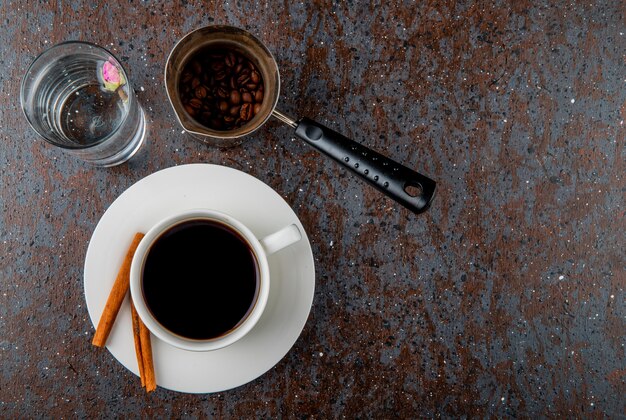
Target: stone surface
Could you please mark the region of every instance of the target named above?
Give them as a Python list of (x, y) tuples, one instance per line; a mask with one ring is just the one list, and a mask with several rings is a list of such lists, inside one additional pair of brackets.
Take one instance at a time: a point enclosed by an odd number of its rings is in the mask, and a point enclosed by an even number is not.
[[(172, 416), (267, 417), (394, 417), (482, 415), (513, 416), (624, 416), (626, 408), (625, 303), (626, 268), (625, 231), (626, 12), (621, 1), (553, 2), (547, 1), (427, 2), (398, 6), (353, 2), (233, 2), (223, 3), (85, 2), (2, 2), (0, 42), (0, 417)], [(312, 312), (302, 335), (288, 355), (263, 377), (234, 390), (213, 395), (184, 395), (160, 389), (147, 397), (136, 378), (107, 353), (89, 345), (93, 331), (83, 298), (82, 267), (90, 235), (107, 207), (131, 184), (162, 168), (193, 162), (219, 163), (251, 173), (277, 190), (295, 210), (310, 235), (317, 265), (317, 286)], [(291, 129), (272, 120), (237, 149), (210, 149), (181, 132), (162, 87), (164, 62), (176, 41), (193, 28), (218, 23), (244, 27), (265, 41), (279, 62), (283, 85), (280, 109), (297, 116), (309, 116), (438, 180), (438, 193), (432, 208), (422, 216), (412, 215), (294, 138)], [(112, 50), (127, 68), (151, 125), (148, 144), (132, 162), (112, 169), (93, 168), (46, 145), (28, 127), (19, 105), (19, 81), (33, 58), (45, 48), (70, 38), (95, 42)]]

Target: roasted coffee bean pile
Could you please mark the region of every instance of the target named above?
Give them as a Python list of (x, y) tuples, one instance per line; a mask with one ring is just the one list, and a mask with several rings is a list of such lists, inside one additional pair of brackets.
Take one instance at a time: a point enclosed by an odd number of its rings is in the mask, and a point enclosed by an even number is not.
[(205, 50), (198, 53), (185, 67), (182, 73), (179, 85), (180, 97), (187, 112), (202, 125), (215, 130), (230, 130), (241, 127), (249, 121), (260, 111), (264, 96), (264, 86), (261, 74), (253, 63), (241, 53), (231, 50)]

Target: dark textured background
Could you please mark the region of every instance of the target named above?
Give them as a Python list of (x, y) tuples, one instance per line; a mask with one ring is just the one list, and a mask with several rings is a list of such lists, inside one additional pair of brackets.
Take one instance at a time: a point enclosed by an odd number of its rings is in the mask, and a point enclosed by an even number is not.
[[(625, 231), (626, 7), (622, 1), (551, 2), (405, 2), (404, 6), (320, 2), (243, 2), (159, 5), (152, 2), (51, 4), (0, 2), (0, 207), (0, 417), (41, 416), (223, 416), (406, 417), (461, 414), (511, 416), (552, 415), (621, 417), (626, 415), (625, 299), (626, 271)], [(117, 196), (136, 181), (162, 168), (193, 162), (217, 163), (241, 169), (265, 181), (287, 199), (308, 230), (316, 259), (317, 283), (312, 313), (298, 342), (287, 356), (264, 376), (235, 390), (213, 395), (185, 395), (159, 389), (148, 397), (139, 386), (139, 380), (105, 352), (89, 345), (93, 332), (83, 297), (82, 268), (88, 241), (101, 215)], [(188, 31), (214, 22), (245, 27), (265, 41), (278, 60), (284, 85), (280, 108), (294, 115), (312, 117), (436, 179), (440, 190), (432, 208), (421, 217), (411, 214), (293, 138), (289, 128), (271, 121), (240, 147), (227, 150), (211, 149), (181, 133), (163, 88), (163, 66), (171, 47)], [(114, 169), (95, 169), (48, 146), (33, 135), (19, 109), (19, 82), (29, 63), (44, 48), (68, 39), (88, 40), (110, 48), (126, 66), (149, 118), (150, 138), (138, 159)]]

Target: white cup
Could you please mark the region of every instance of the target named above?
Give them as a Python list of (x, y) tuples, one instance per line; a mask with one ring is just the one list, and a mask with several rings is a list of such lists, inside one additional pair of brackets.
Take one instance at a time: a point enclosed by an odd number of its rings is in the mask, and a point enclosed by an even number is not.
[[(268, 256), (300, 240), (302, 236), (298, 227), (294, 224), (285, 227), (259, 240), (243, 223), (228, 215), (217, 211), (206, 209), (194, 209), (178, 213), (159, 222), (148, 231), (138, 246), (132, 261), (130, 273), (130, 287), (132, 299), (139, 316), (148, 329), (158, 338), (172, 345), (186, 350), (197, 351), (206, 351), (219, 349), (232, 344), (250, 332), (260, 318), (266, 306), (270, 289), (270, 273), (268, 263)], [(243, 237), (255, 255), (258, 265), (258, 293), (252, 309), (243, 320), (232, 330), (225, 334), (215, 338), (201, 340), (186, 338), (167, 329), (156, 320), (148, 308), (144, 298), (142, 277), (144, 265), (152, 245), (159, 237), (163, 233), (174, 226), (191, 220), (211, 220), (228, 226)]]

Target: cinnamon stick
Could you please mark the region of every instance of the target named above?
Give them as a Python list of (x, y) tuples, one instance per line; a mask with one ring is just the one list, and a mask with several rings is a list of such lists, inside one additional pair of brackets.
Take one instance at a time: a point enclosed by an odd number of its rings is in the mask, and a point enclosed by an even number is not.
[(140, 325), (141, 321), (137, 313), (134, 305), (131, 298), (131, 309), (132, 323), (133, 335), (135, 347), (136, 355), (139, 369), (141, 384), (142, 387), (145, 387), (145, 375), (143, 359), (143, 354), (141, 345), (140, 332)]
[(139, 318), (139, 326), (142, 355), (142, 360), (145, 377), (144, 381), (146, 390), (148, 393), (154, 391), (156, 388), (156, 383), (154, 371), (151, 342), (150, 337), (150, 332)]
[(136, 233), (120, 268), (101, 317), (93, 339), (92, 344), (99, 347), (103, 347), (106, 343), (108, 337), (125, 296), (128, 291), (130, 284), (130, 268), (133, 256), (139, 243), (145, 234), (142, 233)]

